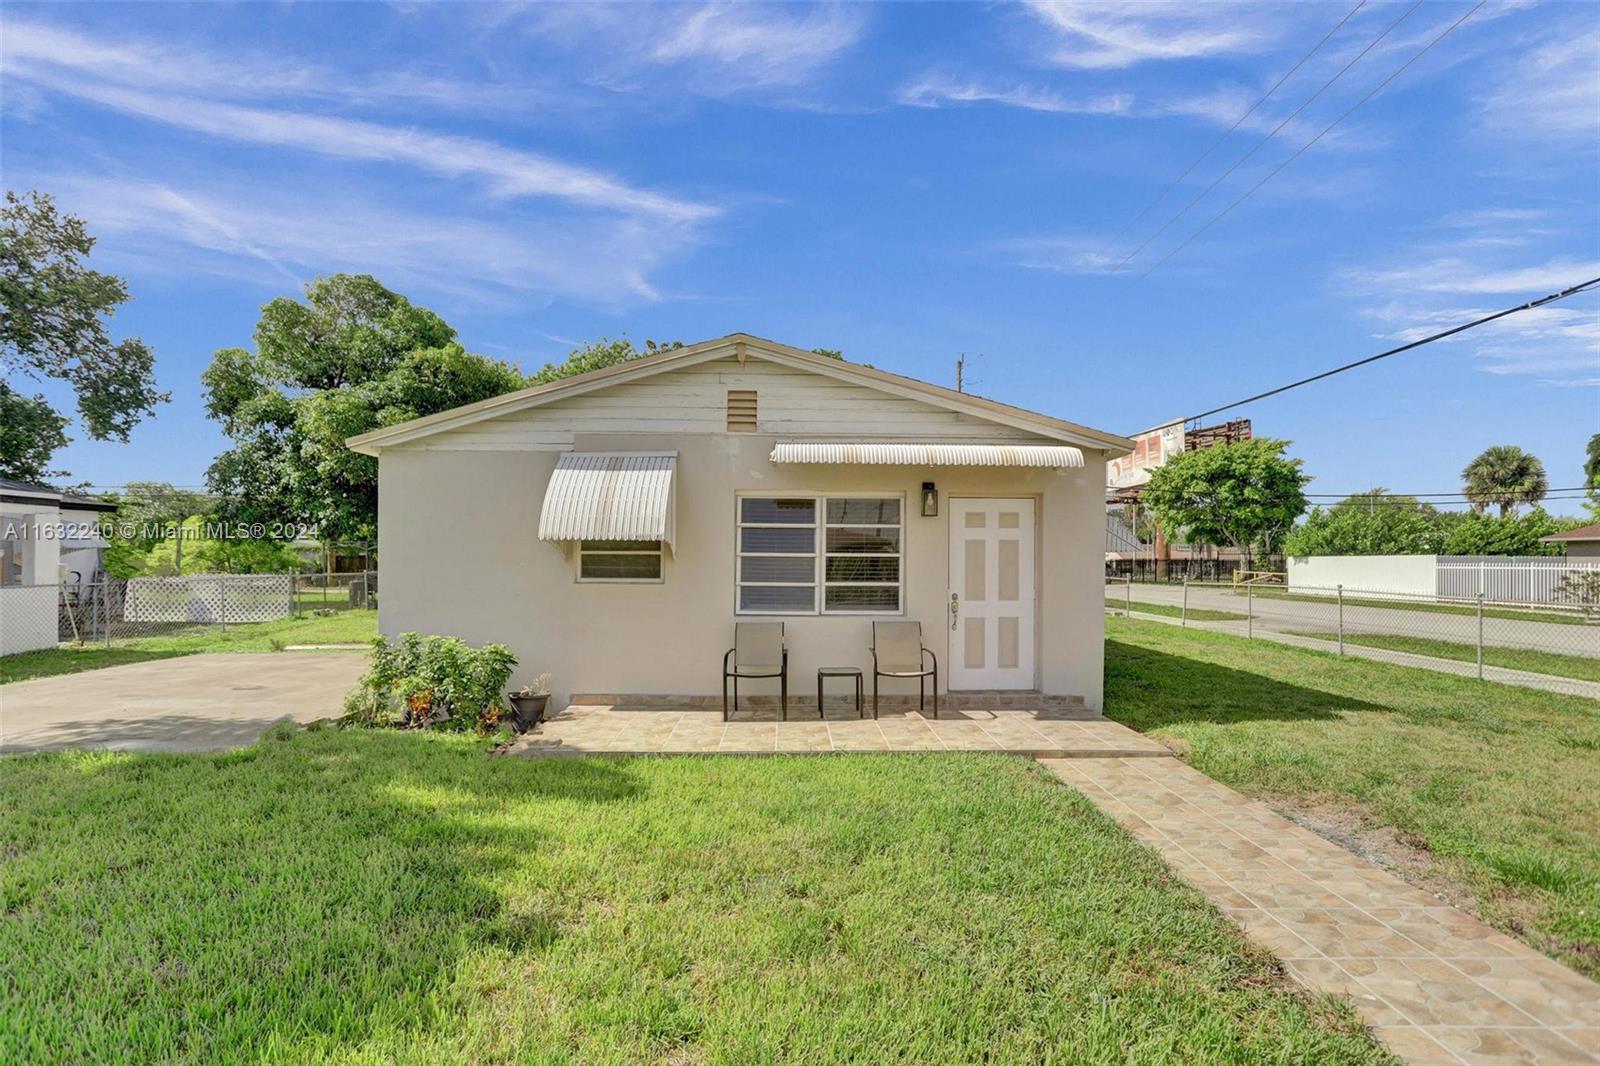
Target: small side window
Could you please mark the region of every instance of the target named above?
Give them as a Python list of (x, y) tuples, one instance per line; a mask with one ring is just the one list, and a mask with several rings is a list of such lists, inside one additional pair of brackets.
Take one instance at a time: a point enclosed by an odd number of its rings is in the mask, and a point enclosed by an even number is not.
[(579, 542), (578, 579), (585, 582), (660, 582), (663, 578), (663, 555), (661, 541), (603, 541), (588, 540)]

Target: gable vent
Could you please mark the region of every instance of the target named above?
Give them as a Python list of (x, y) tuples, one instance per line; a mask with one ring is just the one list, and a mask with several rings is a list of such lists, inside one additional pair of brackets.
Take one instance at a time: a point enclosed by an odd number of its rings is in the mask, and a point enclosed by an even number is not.
[(752, 389), (730, 389), (727, 393), (727, 431), (732, 432), (755, 432), (757, 428), (757, 391)]

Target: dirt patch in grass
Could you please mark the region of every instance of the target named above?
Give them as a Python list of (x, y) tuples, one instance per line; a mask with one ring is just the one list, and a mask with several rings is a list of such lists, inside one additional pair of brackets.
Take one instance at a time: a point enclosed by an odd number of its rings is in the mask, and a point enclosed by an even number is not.
[(1388, 825), (1378, 824), (1358, 810), (1331, 803), (1307, 803), (1277, 795), (1259, 797), (1278, 813), (1450, 905), (1527, 942), (1547, 955), (1576, 957), (1591, 970), (1600, 966), (1600, 945), (1562, 937), (1540, 928), (1538, 907), (1528, 899), (1502, 886), (1492, 886), (1480, 894), (1468, 889), (1449, 861), (1436, 858), (1420, 835)]
[(1279, 795), (1260, 797), (1277, 812), (1359, 857), (1436, 896), (1448, 904), (1476, 913), (1477, 900), (1475, 895), (1449, 877), (1419, 835), (1393, 826), (1378, 824), (1359, 810), (1333, 803), (1310, 803)]

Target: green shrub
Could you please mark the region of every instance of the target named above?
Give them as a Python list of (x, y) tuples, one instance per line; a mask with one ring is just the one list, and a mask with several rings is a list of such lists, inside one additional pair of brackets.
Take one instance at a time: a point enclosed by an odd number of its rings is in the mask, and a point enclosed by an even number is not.
[(1441, 553), (1449, 555), (1563, 555), (1563, 546), (1556, 543), (1543, 543), (1540, 538), (1560, 531), (1572, 524), (1552, 517), (1541, 508), (1535, 507), (1528, 514), (1499, 516), (1477, 513), (1465, 516), (1451, 531)]
[(347, 718), (360, 724), (409, 728), (442, 728), (460, 731), (472, 728), (482, 736), (497, 726), (503, 712), (500, 697), (518, 660), (504, 644), (492, 643), (474, 649), (459, 638), (403, 633), (394, 643), (381, 636), (374, 641), (368, 670), (346, 701)]

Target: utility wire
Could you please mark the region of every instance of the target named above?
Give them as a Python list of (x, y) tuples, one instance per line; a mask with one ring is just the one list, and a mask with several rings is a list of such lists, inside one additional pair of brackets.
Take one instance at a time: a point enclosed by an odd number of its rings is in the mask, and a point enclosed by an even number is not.
[(1473, 320), (1384, 351), (1255, 395), (1157, 426), (1140, 432), (1148, 432), (1201, 419), (1276, 395), (1458, 334), (1508, 316), (1543, 306), (1589, 290), (1600, 284), (1600, 276), (1576, 284), (1557, 292)]
[(1352, 114), (1378, 94), (1397, 77), (1428, 52), (1446, 36), (1479, 10), (1488, 0), (1480, 0), (1477, 4), (1448, 26), (1402, 65), (1395, 70), (1363, 97), (1245, 192), (1140, 275), (1138, 280), (1142, 280), (1167, 262), (1308, 150)]
[(1220, 136), (1131, 220), (1112, 236), (1096, 254), (1096, 258), (1102, 257), (1124, 236), (1144, 219), (1147, 214), (1162, 203), (1173, 191), (1294, 74), (1321, 49), (1324, 44), (1367, 4), (1368, 0), (1360, 0), (1357, 4), (1259, 98)]
[[(1308, 497), (1346, 498), (1359, 497), (1363, 498), (1371, 497), (1381, 502), (1387, 497), (1464, 497), (1469, 494), (1462, 492), (1404, 492), (1385, 489), (1375, 490), (1370, 488), (1346, 493), (1303, 493)], [(1547, 497), (1559, 493), (1583, 493), (1589, 491), (1585, 486), (1546, 489)]]
[(1225, 171), (1186, 204), (1115, 266), (1112, 270), (1118, 270), (1138, 255), (1171, 226), (1231, 175), (1279, 132), (1339, 80), (1420, 6), (1422, 0), (1416, 1), (1346, 64)]

